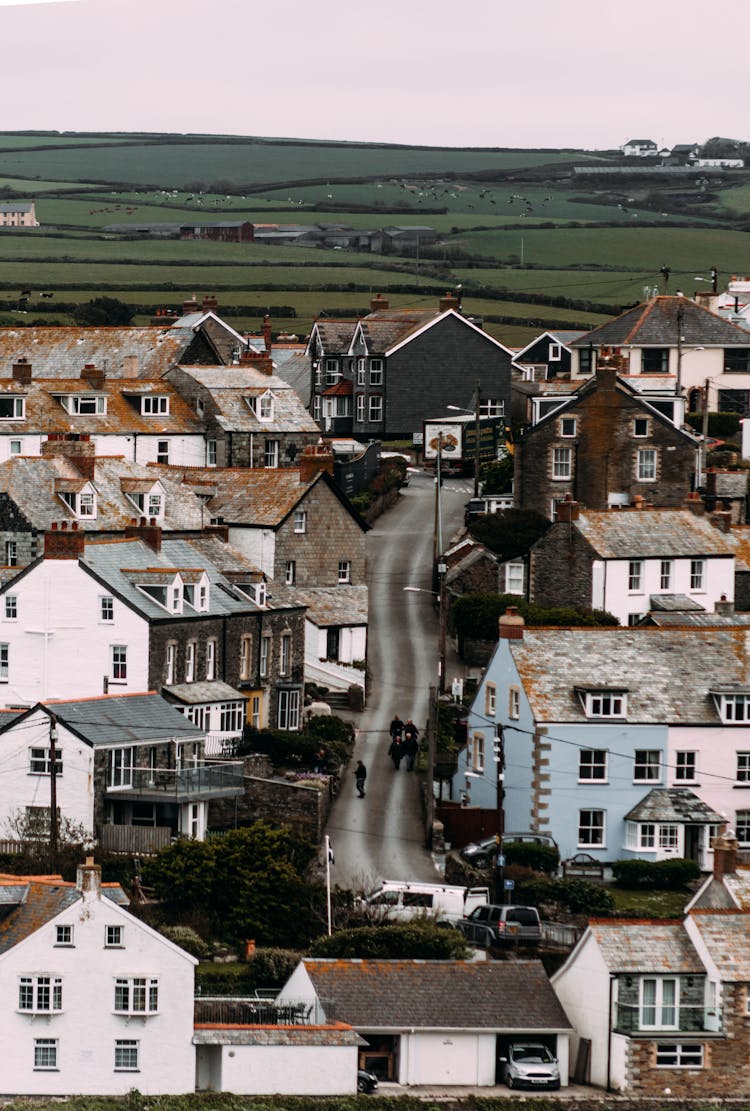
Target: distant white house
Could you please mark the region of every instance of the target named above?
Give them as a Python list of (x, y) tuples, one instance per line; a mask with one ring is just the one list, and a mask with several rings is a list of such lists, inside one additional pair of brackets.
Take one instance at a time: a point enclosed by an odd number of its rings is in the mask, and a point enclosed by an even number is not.
[(656, 143), (649, 139), (630, 139), (620, 149), (625, 157), (656, 157), (658, 154), (658, 148)]
[(24, 228), (40, 226), (35, 214), (35, 202), (15, 202), (0, 203), (0, 227), (15, 227)]

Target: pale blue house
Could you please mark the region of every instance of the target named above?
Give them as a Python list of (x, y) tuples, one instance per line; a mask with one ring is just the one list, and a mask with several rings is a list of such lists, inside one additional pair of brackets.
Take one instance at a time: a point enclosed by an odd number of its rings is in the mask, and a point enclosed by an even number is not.
[[(746, 721), (723, 721), (715, 692), (728, 682), (740, 690), (745, 679), (745, 633), (738, 652), (737, 629), (525, 628), (520, 617), (509, 613), (500, 620), (500, 638), (470, 709), (466, 749), (461, 753), (450, 796), (464, 805), (494, 812), (502, 802), (505, 830), (546, 832), (556, 839), (563, 860), (583, 851), (602, 862), (632, 857), (658, 859), (687, 856), (710, 868), (710, 841), (724, 822), (742, 823), (740, 806), (750, 806), (750, 732)], [(744, 781), (746, 766), (748, 783), (741, 797), (735, 788)]]

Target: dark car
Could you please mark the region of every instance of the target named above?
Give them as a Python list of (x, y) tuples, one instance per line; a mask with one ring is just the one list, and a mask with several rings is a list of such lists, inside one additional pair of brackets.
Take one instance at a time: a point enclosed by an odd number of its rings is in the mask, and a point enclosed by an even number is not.
[[(476, 867), (481, 868), (493, 863), (498, 850), (496, 837), (492, 836), (477, 842), (471, 842), (460, 850), (460, 855), (469, 863)], [(506, 832), (503, 836), (503, 845), (511, 843), (530, 843), (543, 845), (558, 848), (554, 838), (547, 834), (530, 831), (526, 832)]]
[(369, 1094), (377, 1090), (378, 1086), (378, 1078), (374, 1073), (368, 1070), (358, 1069), (357, 1076), (357, 1091), (360, 1093), (365, 1093)]
[(531, 945), (538, 944), (541, 939), (541, 925), (538, 912), (534, 907), (515, 905), (504, 905), (486, 904), (475, 908), (469, 916), (460, 920), (456, 924), (469, 943), (475, 947), (486, 948), (496, 945), (517, 943)]

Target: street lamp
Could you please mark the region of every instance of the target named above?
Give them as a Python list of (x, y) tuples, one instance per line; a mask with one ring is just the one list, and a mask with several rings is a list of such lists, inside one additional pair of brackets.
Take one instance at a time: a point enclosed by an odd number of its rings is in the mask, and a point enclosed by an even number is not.
[(414, 586), (406, 586), (402, 588), (405, 592), (426, 593), (438, 599), (439, 613), (439, 643), (438, 688), (440, 695), (445, 692), (446, 653), (447, 641), (447, 611), (445, 584), (447, 565), (440, 556), (437, 567), (439, 591), (435, 591)]

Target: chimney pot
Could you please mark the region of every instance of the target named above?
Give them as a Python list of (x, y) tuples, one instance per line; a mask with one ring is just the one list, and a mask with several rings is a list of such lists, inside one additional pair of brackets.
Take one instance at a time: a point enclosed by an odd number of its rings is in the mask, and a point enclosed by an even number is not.
[(525, 622), (516, 606), (508, 606), (505, 613), (499, 617), (499, 635), (500, 639), (522, 639)]
[(373, 312), (389, 309), (389, 300), (379, 293), (371, 299), (370, 306), (370, 311)]
[(556, 521), (568, 523), (578, 520), (580, 515), (580, 503), (572, 499), (571, 495), (566, 495), (565, 499), (557, 504), (556, 511)]
[(12, 378), (16, 381), (25, 384), (30, 384), (32, 377), (32, 365), (26, 357), (20, 357), (16, 363), (12, 367)]
[(325, 446), (308, 445), (299, 457), (300, 484), (308, 483), (319, 471), (325, 471), (333, 476), (334, 471), (334, 458), (332, 452)]
[(101, 866), (94, 863), (94, 858), (91, 856), (87, 856), (84, 864), (79, 864), (77, 868), (76, 881), (77, 890), (86, 898), (101, 898)]
[(732, 829), (724, 828), (713, 841), (712, 845), (714, 856), (714, 878), (719, 879), (726, 875), (737, 872), (738, 852), (738, 841)]

